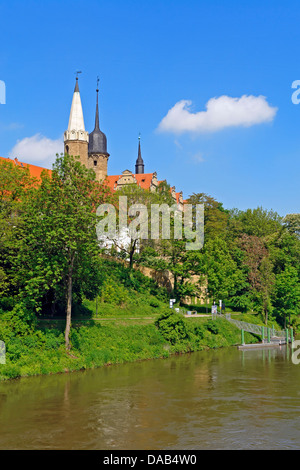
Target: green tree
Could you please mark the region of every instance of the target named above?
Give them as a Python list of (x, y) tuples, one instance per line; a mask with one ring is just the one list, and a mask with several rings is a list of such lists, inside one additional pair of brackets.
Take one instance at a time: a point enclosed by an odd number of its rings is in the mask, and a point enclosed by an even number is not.
[(296, 213), (292, 214), (287, 214), (283, 220), (283, 222), (288, 231), (295, 234), (299, 239), (300, 235), (300, 215), (299, 213)]
[(216, 199), (211, 196), (204, 193), (192, 193), (194, 194), (187, 199), (187, 203), (193, 205), (200, 204), (204, 204), (204, 220), (205, 242), (213, 238), (220, 238), (225, 237), (227, 225), (229, 217), (229, 211), (224, 209), (222, 203), (217, 201)]
[(19, 256), (20, 275), (25, 279), (25, 290), (27, 299), (37, 311), (41, 311), (41, 299), (51, 289), (55, 291), (60, 288), (65, 297), (66, 313), (65, 343), (66, 349), (70, 348), (69, 334), (71, 326), (72, 298), (75, 283), (79, 290), (90, 290), (89, 277), (92, 283), (96, 269), (92, 269), (99, 263), (99, 248), (96, 233), (96, 225), (98, 220), (96, 213), (97, 206), (107, 200), (108, 194), (106, 189), (94, 180), (95, 176), (94, 172), (87, 169), (71, 156), (58, 156), (54, 165), (51, 178), (46, 172), (42, 176), (41, 185), (32, 193), (32, 197), (27, 202), (24, 215), (24, 226), (22, 234), (25, 242)]
[(242, 261), (247, 276), (247, 280), (249, 284), (249, 296), (255, 306), (259, 308), (264, 316), (266, 324), (268, 319), (268, 315), (272, 310), (271, 296), (274, 288), (275, 277), (274, 272), (274, 266), (268, 249), (266, 245), (265, 238), (252, 235), (243, 234), (238, 241), (239, 246), (243, 252)]
[[(109, 249), (110, 254), (114, 256), (129, 260), (129, 267), (132, 268), (134, 263), (137, 251), (141, 250), (141, 245), (147, 241), (150, 237), (150, 227), (148, 217), (150, 213), (150, 208), (154, 195), (148, 190), (143, 189), (135, 184), (129, 184), (117, 191), (114, 200), (114, 204), (117, 210), (117, 229), (114, 236), (108, 236), (108, 241), (112, 242), (112, 248)], [(120, 223), (122, 210), (126, 210), (125, 217), (126, 227), (121, 227)], [(136, 224), (136, 230), (130, 230), (131, 224)], [(146, 219), (143, 218), (146, 212)], [(120, 201), (125, 201), (124, 204)], [(140, 205), (140, 210), (137, 209)], [(145, 225), (143, 222), (145, 219)]]
[(267, 324), (269, 318), (269, 314), (273, 312), (272, 295), (274, 293), (275, 281), (275, 275), (273, 271), (273, 265), (271, 261), (269, 255), (262, 260), (259, 268), (260, 272), (260, 285), (257, 290), (258, 294), (258, 298), (260, 301), (262, 312), (264, 316), (265, 320), (265, 324)]
[(241, 211), (236, 209), (230, 211), (230, 215), (228, 227), (228, 231), (235, 236), (238, 236), (244, 233), (250, 236), (265, 237), (277, 232), (282, 228), (282, 217), (277, 213), (271, 210), (269, 211), (260, 207), (253, 209), (248, 209), (245, 211)]
[(17, 165), (11, 161), (1, 161), (0, 164), (0, 290), (2, 301), (5, 296), (9, 296), (13, 297), (17, 295), (22, 284), (18, 279), (16, 265), (16, 261), (20, 248), (23, 243), (22, 238), (18, 237), (18, 230), (23, 221), (22, 217), (23, 207), (30, 191), (35, 187), (37, 183), (36, 179), (31, 177), (28, 168)]
[(284, 327), (286, 329), (286, 319), (289, 318), (289, 325), (291, 322), (291, 316), (294, 317), (300, 314), (300, 282), (298, 273), (296, 268), (292, 266), (286, 266), (285, 270), (276, 276), (275, 287), (275, 300), (274, 304), (280, 318), (283, 319)]
[(239, 288), (241, 283), (244, 282), (244, 276), (242, 272), (238, 267), (236, 263), (233, 259), (225, 240), (218, 238), (216, 238), (207, 242), (204, 248), (203, 259), (203, 273), (206, 275), (207, 279), (208, 292), (213, 300), (219, 300), (221, 299), (225, 301), (232, 298), (236, 293)]

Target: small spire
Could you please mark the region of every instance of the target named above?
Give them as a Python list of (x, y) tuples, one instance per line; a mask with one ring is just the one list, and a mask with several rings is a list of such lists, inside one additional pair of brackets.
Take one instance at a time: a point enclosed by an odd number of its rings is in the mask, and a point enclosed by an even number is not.
[(98, 101), (99, 85), (99, 77), (97, 77), (97, 85), (96, 94), (97, 92), (96, 99), (96, 107), (95, 124), (95, 129), (100, 129), (99, 124), (99, 112)]
[(138, 157), (136, 161), (135, 169), (135, 173), (138, 174), (143, 174), (144, 172), (144, 163), (141, 154), (140, 136), (140, 132), (138, 137), (139, 141), (138, 146)]
[(141, 136), (139, 132), (139, 138), (138, 136), (139, 141), (138, 146), (138, 157), (137, 162), (140, 162), (144, 163), (143, 162), (141, 155), (141, 147), (140, 142)]

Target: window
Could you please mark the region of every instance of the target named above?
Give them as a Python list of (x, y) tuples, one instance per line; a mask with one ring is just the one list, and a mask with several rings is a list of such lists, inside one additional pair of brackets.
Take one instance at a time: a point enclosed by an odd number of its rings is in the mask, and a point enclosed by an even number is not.
[(97, 160), (94, 160), (94, 166), (97, 166)]

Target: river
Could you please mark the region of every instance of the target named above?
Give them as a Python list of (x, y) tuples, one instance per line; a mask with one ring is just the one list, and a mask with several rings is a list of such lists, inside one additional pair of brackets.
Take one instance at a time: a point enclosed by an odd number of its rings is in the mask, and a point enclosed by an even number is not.
[(300, 425), (299, 414), (300, 392), (300, 365), (292, 364), (290, 347), (283, 346), (278, 348), (241, 351), (234, 347), (130, 364), (112, 366), (99, 369), (58, 375), (27, 378), (0, 383), (0, 449), (31, 449), (126, 450), (277, 449), (300, 449)]

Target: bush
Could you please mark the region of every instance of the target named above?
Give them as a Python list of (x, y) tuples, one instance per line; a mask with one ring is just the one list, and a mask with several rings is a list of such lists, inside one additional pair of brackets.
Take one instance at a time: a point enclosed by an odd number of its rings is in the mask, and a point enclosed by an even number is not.
[(109, 303), (117, 305), (123, 305), (127, 303), (129, 299), (129, 297), (127, 291), (122, 284), (117, 284), (115, 281), (111, 280), (107, 280), (104, 284), (101, 291), (101, 301), (105, 303)]
[(198, 325), (196, 325), (194, 329), (194, 333), (198, 339), (203, 339), (204, 337), (204, 328), (202, 326)]
[(189, 338), (189, 336), (185, 322), (183, 317), (179, 314), (174, 312), (170, 309), (164, 313), (159, 316), (155, 323), (161, 333), (165, 339), (174, 345), (175, 343)]
[(159, 302), (155, 299), (151, 299), (149, 303), (150, 306), (154, 308), (158, 308), (160, 306)]
[(212, 334), (216, 335), (220, 333), (220, 326), (216, 321), (210, 320), (206, 323), (206, 329), (212, 333)]
[(27, 335), (32, 333), (36, 324), (36, 317), (34, 313), (30, 311), (22, 304), (17, 304), (12, 310), (5, 313), (2, 317), (9, 327), (14, 335), (23, 336)]

